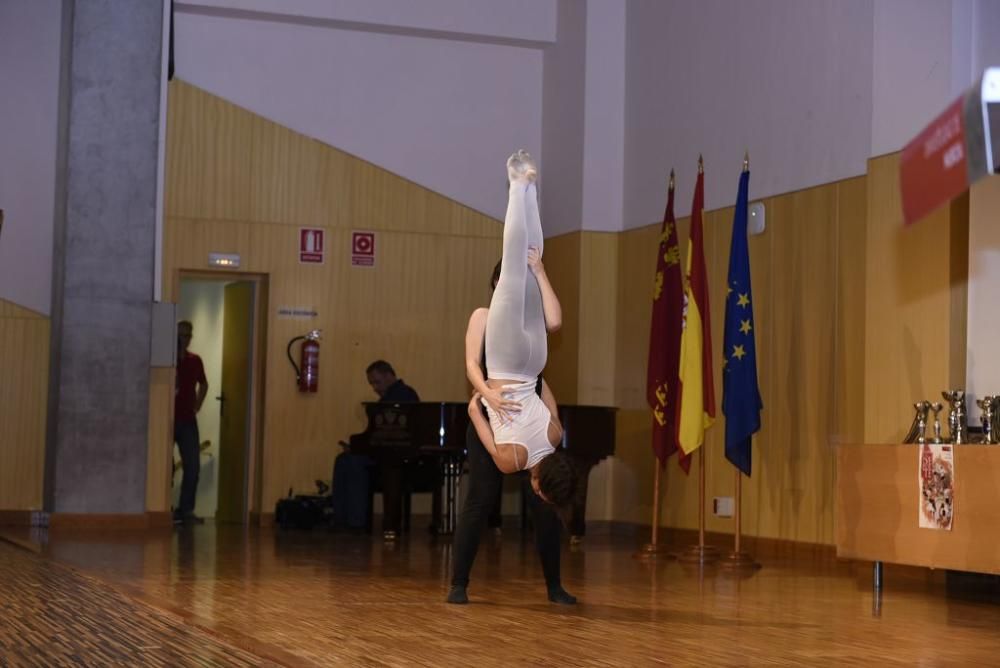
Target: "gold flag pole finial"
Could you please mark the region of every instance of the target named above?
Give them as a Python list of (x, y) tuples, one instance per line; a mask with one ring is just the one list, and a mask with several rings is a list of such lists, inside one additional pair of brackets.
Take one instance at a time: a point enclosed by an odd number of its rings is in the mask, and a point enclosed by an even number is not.
[(670, 172), (668, 187), (669, 190), (674, 190), (675, 186), (675, 173), (673, 167)]
[(701, 154), (699, 154), (698, 169), (698, 173), (701, 174), (704, 172), (704, 165), (703, 158)]
[(749, 171), (749, 156), (748, 151), (745, 151), (745, 153), (743, 161), (743, 170), (744, 172)]

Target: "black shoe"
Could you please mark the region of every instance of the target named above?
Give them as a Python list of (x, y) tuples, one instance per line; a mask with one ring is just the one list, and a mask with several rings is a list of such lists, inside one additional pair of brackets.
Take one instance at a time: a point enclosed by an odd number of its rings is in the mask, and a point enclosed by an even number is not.
[(183, 516), (183, 523), (188, 525), (197, 524), (204, 524), (205, 522), (204, 518), (198, 516), (192, 513)]
[(175, 514), (174, 514), (172, 518), (173, 524), (175, 526), (179, 526), (183, 524), (183, 520), (182, 516)]
[(465, 586), (459, 585), (452, 585), (446, 600), (449, 604), (466, 604), (469, 602)]
[(577, 598), (571, 595), (560, 586), (548, 589), (548, 599), (550, 602), (564, 605), (575, 605), (577, 602)]

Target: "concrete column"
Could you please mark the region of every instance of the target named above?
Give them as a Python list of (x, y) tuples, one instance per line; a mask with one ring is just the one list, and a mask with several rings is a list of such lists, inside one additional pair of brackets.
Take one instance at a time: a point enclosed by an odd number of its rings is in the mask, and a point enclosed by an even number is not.
[(63, 46), (61, 172), (57, 193), (52, 316), (52, 355), (45, 495), (46, 510), (58, 513), (144, 513), (145, 497), (151, 321), (163, 8), (160, 1), (106, 0), (66, 1)]

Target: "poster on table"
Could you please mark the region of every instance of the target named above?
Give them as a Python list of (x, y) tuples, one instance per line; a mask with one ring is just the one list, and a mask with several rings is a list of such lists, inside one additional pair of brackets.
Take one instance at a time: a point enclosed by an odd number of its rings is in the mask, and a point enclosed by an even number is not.
[(949, 444), (935, 444), (927, 443), (920, 446), (919, 473), (918, 487), (920, 491), (919, 506), (919, 527), (924, 528), (946, 530), (951, 530), (953, 521), (953, 510), (955, 471), (954, 465), (953, 446)]

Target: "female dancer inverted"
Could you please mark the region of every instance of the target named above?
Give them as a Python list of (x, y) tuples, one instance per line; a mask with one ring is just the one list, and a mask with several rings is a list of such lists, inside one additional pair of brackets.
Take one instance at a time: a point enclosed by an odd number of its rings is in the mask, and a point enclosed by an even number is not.
[[(555, 331), (561, 325), (561, 307), (542, 265), (543, 239), (536, 192), (537, 167), (528, 152), (520, 150), (508, 159), (509, 198), (503, 237), (503, 258), (499, 277), (484, 323), (481, 310), (474, 313), (467, 332), (467, 374), (475, 390), (469, 406), (469, 415), (480, 439), (502, 473), (530, 470), (532, 488), (544, 500), (558, 506), (568, 505), (575, 491), (575, 476), (565, 453), (554, 454), (563, 437), (552, 393), (547, 393), (546, 402), (536, 394), (536, 386), (547, 359), (547, 330)], [(477, 363), (484, 329), (487, 378), (483, 379)], [(481, 415), (480, 402), (486, 406), (489, 422)]]

